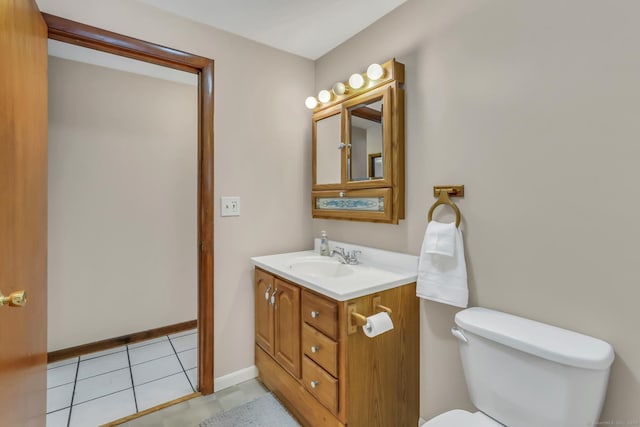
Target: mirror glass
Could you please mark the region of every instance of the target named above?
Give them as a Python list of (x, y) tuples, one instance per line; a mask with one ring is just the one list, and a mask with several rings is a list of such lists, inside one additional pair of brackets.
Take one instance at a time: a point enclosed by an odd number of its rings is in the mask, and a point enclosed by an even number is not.
[(349, 139), (348, 176), (349, 181), (358, 181), (376, 179), (380, 179), (384, 177), (383, 164), (383, 102), (382, 97), (349, 108)]
[(320, 119), (315, 122), (316, 142), (316, 184), (333, 184), (341, 182), (341, 161), (342, 149), (339, 147), (342, 141), (341, 134), (341, 114), (339, 113)]

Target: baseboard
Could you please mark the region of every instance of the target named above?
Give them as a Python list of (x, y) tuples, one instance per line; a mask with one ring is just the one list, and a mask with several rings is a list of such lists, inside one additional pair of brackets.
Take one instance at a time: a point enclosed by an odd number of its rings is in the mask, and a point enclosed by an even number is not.
[(83, 355), (116, 347), (168, 335), (196, 328), (197, 326), (197, 320), (193, 320), (130, 334), (73, 347), (49, 352), (47, 356), (48, 363), (51, 363), (73, 357)]
[(258, 370), (256, 366), (252, 364), (252, 366), (236, 371), (220, 377), (214, 379), (214, 393), (219, 391), (238, 384), (251, 379), (258, 377)]

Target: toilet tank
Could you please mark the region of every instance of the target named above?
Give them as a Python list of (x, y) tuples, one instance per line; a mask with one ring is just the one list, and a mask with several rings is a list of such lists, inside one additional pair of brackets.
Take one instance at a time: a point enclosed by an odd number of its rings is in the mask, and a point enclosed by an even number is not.
[(475, 307), (458, 312), (455, 317), (454, 335), (458, 336), (462, 363), (471, 400), (478, 409), (502, 424), (513, 427), (548, 427), (552, 426), (573, 427), (593, 425), (598, 422), (606, 391), (610, 367), (615, 355), (611, 345), (601, 340), (561, 328), (489, 309)]

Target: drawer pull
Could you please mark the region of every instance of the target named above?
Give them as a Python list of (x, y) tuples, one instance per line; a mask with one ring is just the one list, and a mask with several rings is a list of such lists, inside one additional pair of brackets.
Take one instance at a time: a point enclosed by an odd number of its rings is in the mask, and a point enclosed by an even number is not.
[(316, 311), (311, 311), (311, 317), (314, 318), (318, 318), (320, 314), (320, 312)]
[(276, 300), (275, 296), (278, 291), (278, 288), (276, 288), (270, 298), (270, 304), (273, 305), (274, 305)]
[(316, 388), (318, 387), (319, 383), (319, 381), (311, 381), (310, 384), (311, 387), (315, 389)]
[(320, 347), (318, 346), (311, 346), (311, 348), (310, 348), (312, 353), (317, 353), (320, 349)]
[(272, 288), (272, 287), (273, 286), (269, 285), (265, 293), (265, 300), (269, 301), (270, 297), (269, 293)]

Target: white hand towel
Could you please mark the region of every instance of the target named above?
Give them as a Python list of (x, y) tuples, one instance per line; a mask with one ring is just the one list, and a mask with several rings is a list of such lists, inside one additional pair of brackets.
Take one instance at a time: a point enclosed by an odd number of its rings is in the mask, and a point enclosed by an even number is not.
[(419, 260), (416, 294), (419, 297), (459, 307), (468, 307), (468, 288), (462, 231), (453, 225), (454, 229), (453, 233), (455, 240), (453, 256), (427, 252), (427, 248), (433, 244), (428, 241), (433, 235), (429, 232), (441, 227), (430, 226), (436, 221), (431, 221), (427, 228)]
[(424, 242), (425, 252), (431, 254), (437, 254), (445, 256), (453, 257), (455, 252), (456, 238), (456, 234), (457, 228), (454, 223), (443, 223), (435, 221), (430, 221), (428, 224)]

